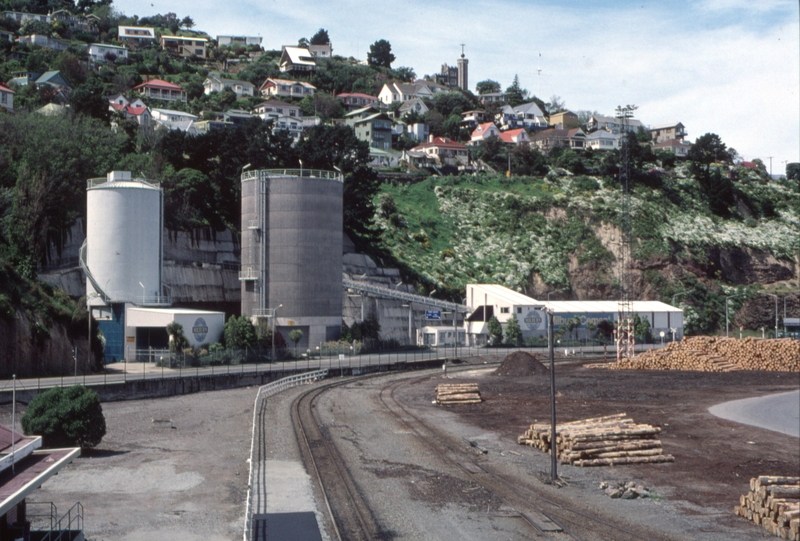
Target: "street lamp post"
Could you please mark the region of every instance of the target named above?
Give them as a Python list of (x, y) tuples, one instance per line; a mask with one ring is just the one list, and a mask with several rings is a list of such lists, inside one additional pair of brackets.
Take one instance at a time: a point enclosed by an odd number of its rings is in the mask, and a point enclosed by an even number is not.
[(690, 289), (677, 293), (672, 296), (672, 306), (675, 306), (676, 299), (681, 296), (685, 295), (695, 290), (693, 289)]
[(277, 309), (282, 307), (282, 303), (277, 307), (272, 309), (272, 336), (271, 334), (272, 342), (271, 346), (272, 352), (272, 360), (273, 364), (276, 360), (275, 353), (275, 321), (276, 317)]
[(772, 296), (775, 300), (775, 337), (777, 340), (778, 336), (778, 295), (774, 294), (765, 294), (768, 296)]
[(728, 303), (729, 299), (745, 296), (747, 294), (745, 293), (741, 293), (743, 294), (738, 294), (725, 297), (725, 305), (726, 327), (726, 337), (730, 336), (729, 335), (729, 326), (728, 307)]

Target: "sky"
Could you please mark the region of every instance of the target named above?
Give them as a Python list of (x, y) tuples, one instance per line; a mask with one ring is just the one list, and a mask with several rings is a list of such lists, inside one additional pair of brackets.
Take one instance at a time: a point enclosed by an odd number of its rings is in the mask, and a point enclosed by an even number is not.
[(774, 174), (784, 174), (786, 162), (800, 162), (800, 2), (796, 0), (694, 0), (597, 2), (570, 0), (387, 0), (380, 2), (361, 0), (243, 0), (229, 4), (211, 0), (114, 0), (115, 10), (130, 16), (172, 12), (193, 18), (197, 29), (212, 35), (261, 35), (265, 49), (279, 49), (326, 28), (336, 55), (365, 59), (370, 45), (381, 38), (389, 41), (396, 59), (392, 67), (411, 66), (419, 77), (439, 72), (444, 62), (454, 67), (463, 47), (469, 63), (469, 85), (473, 92), (477, 82), (487, 79), (498, 81), (505, 90), (518, 75), (521, 86), (546, 102), (558, 95), (570, 111), (587, 110), (613, 117), (617, 105), (637, 105), (635, 117), (650, 126), (682, 122), (691, 142), (705, 133), (716, 133), (745, 160), (760, 158)]

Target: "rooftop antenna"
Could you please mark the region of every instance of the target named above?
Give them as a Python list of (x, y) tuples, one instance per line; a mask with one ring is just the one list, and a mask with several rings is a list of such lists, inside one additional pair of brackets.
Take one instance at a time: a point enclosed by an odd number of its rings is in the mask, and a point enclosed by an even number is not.
[(465, 55), (464, 50), (465, 44), (460, 44), (462, 51), (461, 58), (465, 58)]

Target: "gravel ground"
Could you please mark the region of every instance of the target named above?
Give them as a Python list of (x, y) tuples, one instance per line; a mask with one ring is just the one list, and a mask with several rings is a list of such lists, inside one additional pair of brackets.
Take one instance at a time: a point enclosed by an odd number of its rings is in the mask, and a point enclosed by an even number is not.
[[(162, 399), (105, 403), (103, 409), (107, 425), (107, 434), (98, 448), (83, 455), (48, 481), (28, 498), (28, 502), (53, 502), (62, 514), (78, 500), (84, 505), (84, 531), (88, 540), (145, 541), (160, 539), (195, 541), (228, 541), (242, 537), (249, 468), (250, 437), (256, 388), (202, 393)], [(0, 422), (10, 423), (11, 414), (9, 406), (2, 409)], [(172, 421), (167, 423), (153, 423), (153, 419)]]

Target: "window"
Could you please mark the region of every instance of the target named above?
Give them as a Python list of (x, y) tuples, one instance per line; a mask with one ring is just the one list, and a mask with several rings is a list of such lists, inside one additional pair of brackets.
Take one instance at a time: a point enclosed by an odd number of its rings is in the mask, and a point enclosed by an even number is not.
[(5, 92), (1, 92), (3, 93), (0, 93), (0, 102), (2, 103), (6, 103), (7, 101), (7, 95)]
[(520, 313), (521, 315), (522, 311), (522, 307), (517, 307), (517, 313)]
[(500, 314), (505, 314), (510, 313), (510, 307), (501, 307), (500, 311), (502, 313)]

